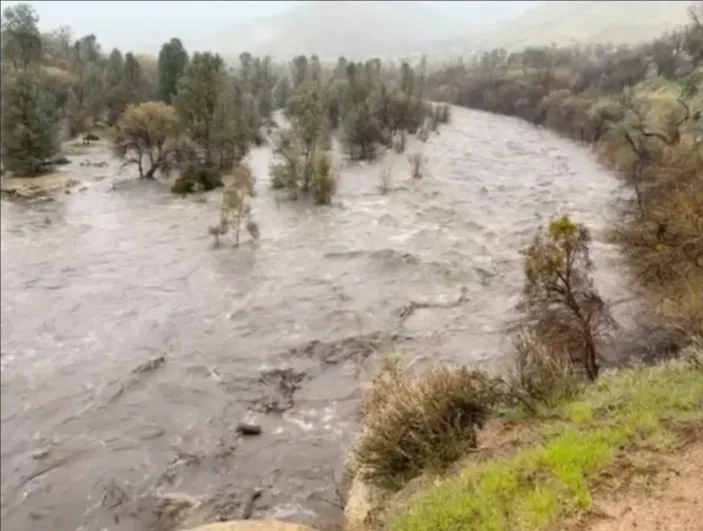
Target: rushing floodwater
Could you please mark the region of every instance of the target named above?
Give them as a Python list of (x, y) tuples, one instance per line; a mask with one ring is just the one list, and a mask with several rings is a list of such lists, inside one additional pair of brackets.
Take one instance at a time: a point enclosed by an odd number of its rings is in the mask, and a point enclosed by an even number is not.
[[(394, 190), (383, 196), (377, 190), (380, 164), (344, 167), (336, 206), (310, 209), (300, 203), (276, 202), (265, 177), (269, 154), (263, 147), (249, 156), (259, 182), (254, 211), (262, 233), (260, 245), (213, 249), (206, 228), (218, 218), (219, 193), (202, 202), (172, 197), (164, 186), (133, 181), (112, 189), (116, 163), (101, 168), (70, 166), (66, 169), (85, 175), (88, 188), (40, 205), (2, 202), (2, 522), (6, 530), (148, 530), (154, 522), (142, 502), (150, 491), (178, 491), (202, 498), (220, 494), (220, 515), (235, 517), (254, 488), (263, 491), (252, 513), (312, 523), (335, 520), (334, 489), (344, 452), (357, 426), (360, 389), (381, 353), (398, 349), (414, 363), (445, 361), (484, 365), (505, 360), (508, 345), (501, 331), (510, 318), (522, 282), (519, 249), (529, 241), (536, 227), (558, 211), (569, 211), (596, 231), (595, 257), (601, 289), (611, 298), (618, 297), (617, 252), (598, 238), (607, 221), (618, 183), (595, 163), (585, 149), (516, 120), (455, 108), (452, 122), (421, 147), (428, 159), (426, 179), (411, 182), (405, 157), (393, 158)], [(262, 436), (238, 440), (234, 428), (245, 417), (262, 425)], [(435, 304), (402, 318), (402, 309), (414, 301)], [(457, 300), (463, 287), (468, 292), (462, 305), (445, 305)], [(110, 160), (108, 155), (96, 151), (91, 161)]]

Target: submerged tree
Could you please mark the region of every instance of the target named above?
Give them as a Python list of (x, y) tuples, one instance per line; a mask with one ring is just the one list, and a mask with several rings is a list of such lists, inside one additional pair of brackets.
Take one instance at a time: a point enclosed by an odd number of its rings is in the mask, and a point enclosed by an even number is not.
[(608, 307), (598, 294), (590, 274), (592, 267), (589, 250), (591, 240), (588, 230), (582, 225), (572, 222), (567, 215), (551, 222), (546, 231), (540, 231), (525, 253), (525, 284), (520, 306), (524, 313), (524, 325), (533, 331), (540, 341), (555, 351), (566, 353), (577, 363), (582, 364), (589, 379), (595, 380), (599, 373), (599, 356), (598, 347), (601, 334), (613, 323)]
[(245, 227), (254, 241), (258, 240), (260, 235), (258, 224), (253, 220), (252, 215), (250, 201), (254, 194), (254, 185), (253, 176), (249, 168), (245, 166), (238, 166), (233, 173), (232, 181), (223, 191), (220, 213), (220, 219), (218, 224), (209, 228), (209, 232), (215, 239), (215, 244), (219, 245), (219, 237), (228, 233), (231, 227), (234, 234), (235, 246), (239, 247), (242, 224), (245, 223)]
[(124, 160), (124, 165), (136, 165), (141, 179), (154, 179), (158, 171), (165, 172), (169, 171), (176, 161), (179, 150), (183, 144), (182, 127), (176, 111), (173, 107), (162, 102), (148, 102), (136, 105), (129, 105), (118, 123), (118, 130), (114, 143), (114, 151), (117, 156)]

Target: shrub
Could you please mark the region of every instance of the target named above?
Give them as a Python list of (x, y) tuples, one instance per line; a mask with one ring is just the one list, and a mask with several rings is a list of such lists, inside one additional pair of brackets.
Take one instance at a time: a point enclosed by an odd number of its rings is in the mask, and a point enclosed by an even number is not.
[(179, 178), (177, 178), (172, 187), (172, 192), (178, 194), (184, 195), (204, 191), (209, 191), (224, 186), (223, 182), (219, 173), (215, 168), (193, 163), (188, 165)]
[(560, 399), (575, 397), (581, 387), (580, 380), (575, 377), (573, 364), (570, 358), (565, 352), (552, 349), (543, 343), (529, 330), (521, 330), (517, 335), (514, 346), (515, 354), (515, 368), (509, 375), (507, 380), (510, 398), (525, 406), (533, 412), (538, 402), (549, 406), (556, 404)]
[(337, 185), (337, 179), (333, 171), (331, 157), (326, 154), (319, 156), (316, 162), (315, 170), (312, 182), (312, 191), (316, 204), (330, 204), (333, 195), (335, 194)]
[(476, 429), (482, 427), (486, 413), (495, 401), (494, 383), (481, 373), (464, 369), (436, 368), (422, 375), (410, 375), (403, 372), (397, 359), (391, 359), (386, 362), (364, 398), (364, 431), (353, 452), (354, 465), (361, 479), (382, 488), (395, 489), (426, 470), (440, 470), (455, 461), (477, 444)]
[(407, 140), (407, 135), (404, 130), (393, 136), (392, 144), (393, 148), (396, 153), (401, 154), (405, 151)]
[(208, 231), (215, 239), (215, 244), (219, 245), (219, 237), (228, 233), (231, 227), (234, 231), (235, 246), (239, 247), (242, 222), (246, 221), (245, 227), (254, 241), (258, 241), (260, 233), (258, 224), (253, 220), (251, 208), (249, 201), (254, 195), (254, 180), (253, 175), (248, 167), (241, 165), (234, 170), (232, 181), (223, 191), (219, 224), (209, 227)]
[(408, 161), (411, 167), (411, 175), (413, 179), (419, 179), (423, 177), (424, 169), (426, 158), (420, 153), (414, 153), (408, 155)]
[(381, 168), (379, 176), (379, 183), (378, 188), (380, 193), (384, 195), (388, 193), (392, 186), (392, 169), (390, 166), (386, 166)]
[(658, 151), (652, 163), (652, 177), (648, 186), (642, 190), (642, 202), (647, 208), (638, 209), (625, 218), (616, 232), (616, 238), (623, 246), (634, 278), (643, 285), (667, 322), (690, 335), (703, 334), (703, 298), (699, 295), (703, 283), (703, 178), (703, 149), (689, 141), (683, 141), (675, 146), (665, 146)]
[(331, 155), (323, 150), (323, 146), (318, 144), (306, 145), (293, 129), (287, 129), (280, 132), (275, 138), (274, 159), (269, 167), (272, 189), (285, 189), (289, 191), (291, 198), (296, 199), (302, 194), (311, 194), (317, 204), (329, 204), (336, 190), (337, 179), (333, 172)]
[(449, 104), (441, 104), (434, 107), (434, 110), (437, 122), (442, 123), (449, 123), (451, 116), (451, 110)]
[(599, 370), (599, 358), (598, 349), (600, 336), (613, 322), (606, 304), (597, 293), (590, 275), (592, 264), (590, 257), (590, 234), (584, 226), (571, 221), (567, 215), (550, 222), (547, 230), (540, 230), (525, 253), (525, 284), (519, 307), (524, 313), (524, 325), (534, 332), (539, 341), (557, 353), (571, 356), (572, 360), (582, 365), (588, 378), (592, 380), (597, 378)]

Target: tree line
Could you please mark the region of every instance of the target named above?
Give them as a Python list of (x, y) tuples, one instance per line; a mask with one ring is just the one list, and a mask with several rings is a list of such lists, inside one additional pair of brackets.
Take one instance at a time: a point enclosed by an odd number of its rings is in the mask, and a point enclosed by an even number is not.
[(341, 58), (335, 65), (323, 65), (317, 56), (298, 56), (289, 64), (277, 64), (270, 58), (241, 53), (237, 65), (227, 65), (221, 55), (210, 52), (188, 52), (177, 37), (164, 43), (157, 58), (114, 49), (105, 54), (94, 34), (73, 40), (69, 27), (41, 34), (36, 13), (30, 5), (18, 4), (2, 12), (2, 158), (5, 169), (16, 175), (38, 175), (46, 171), (61, 148), (61, 139), (90, 136), (97, 127), (111, 128), (115, 154), (136, 168), (141, 178), (150, 179), (177, 168), (183, 178), (174, 189), (183, 193), (222, 185), (221, 175), (239, 165), (252, 145), (260, 145), (275, 126), (274, 110), (283, 109), (283, 127), (271, 138), (276, 156), (271, 168), (273, 187), (288, 190), (292, 198), (311, 193), (318, 203), (328, 203), (335, 187), (331, 152), (332, 138), (337, 137), (352, 160), (372, 160), (381, 145), (404, 151), (406, 134), (416, 134), (425, 141), (430, 132), (449, 119), (448, 107), (426, 104), (427, 65), (385, 64), (376, 59), (358, 63)]

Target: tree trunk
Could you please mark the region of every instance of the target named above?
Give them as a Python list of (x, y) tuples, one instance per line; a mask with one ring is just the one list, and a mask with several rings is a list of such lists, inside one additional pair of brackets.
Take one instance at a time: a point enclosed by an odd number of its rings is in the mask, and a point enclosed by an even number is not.
[(235, 243), (235, 247), (239, 247), (240, 239), (241, 216), (239, 213), (236, 218), (236, 222)]

